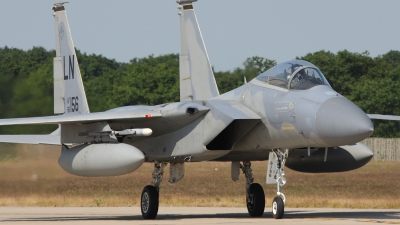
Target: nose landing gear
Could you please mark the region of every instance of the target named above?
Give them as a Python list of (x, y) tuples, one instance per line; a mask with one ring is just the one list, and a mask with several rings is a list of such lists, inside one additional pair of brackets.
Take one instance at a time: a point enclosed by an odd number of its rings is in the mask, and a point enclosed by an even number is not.
[(272, 206), (272, 214), (275, 219), (279, 219), (283, 218), (284, 212), (284, 207), (286, 199), (285, 195), (281, 192), (281, 188), (286, 182), (284, 167), (286, 160), (288, 156), (288, 148), (284, 151), (278, 149), (274, 149), (269, 156), (269, 164), (267, 174), (267, 184), (277, 184), (277, 196), (273, 199)]
[(284, 210), (284, 204), (283, 200), (280, 196), (276, 196), (273, 200), (272, 207), (272, 212), (273, 216), (275, 219), (279, 219), (283, 218)]

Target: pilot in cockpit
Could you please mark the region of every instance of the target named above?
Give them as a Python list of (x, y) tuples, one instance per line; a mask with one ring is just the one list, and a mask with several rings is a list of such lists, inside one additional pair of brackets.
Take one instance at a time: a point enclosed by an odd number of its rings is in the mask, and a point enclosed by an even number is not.
[(317, 67), (310, 63), (302, 60), (293, 60), (291, 61), (282, 63), (268, 70), (262, 74), (257, 77), (258, 80), (268, 83), (270, 85), (282, 88), (286, 88), (294, 90), (306, 90), (318, 85), (329, 85), (329, 84), (324, 77)]

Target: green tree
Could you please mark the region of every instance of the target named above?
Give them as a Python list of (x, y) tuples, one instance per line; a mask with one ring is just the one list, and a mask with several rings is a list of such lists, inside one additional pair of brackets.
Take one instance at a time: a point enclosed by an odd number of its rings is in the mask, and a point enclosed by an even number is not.
[(237, 68), (232, 71), (218, 72), (214, 72), (216, 80), (220, 93), (224, 93), (234, 89), (244, 84), (244, 80), (245, 76), (248, 81), (249, 81), (270, 68), (276, 65), (276, 61), (257, 56), (247, 58), (243, 64), (244, 68)]
[[(100, 55), (82, 53), (76, 50), (91, 112), (102, 111), (121, 106), (138, 105), (153, 105), (179, 101), (179, 59), (178, 54), (155, 56), (151, 55), (143, 58), (134, 58), (128, 63), (121, 63)], [(333, 88), (356, 104), (367, 113), (375, 114), (400, 115), (400, 90), (397, 86), (400, 78), (400, 51), (390, 51), (386, 54), (374, 58), (370, 57), (368, 52), (354, 53), (345, 50), (334, 53), (327, 51), (322, 51), (311, 53), (299, 58), (311, 62), (321, 69)], [(0, 117), (5, 118), (53, 115), (53, 58), (55, 54), (54, 50), (48, 51), (38, 46), (26, 51), (14, 48), (5, 47), (0, 49)], [(243, 85), (245, 76), (248, 81), (276, 65), (276, 61), (257, 56), (246, 59), (242, 66), (230, 71), (214, 71), (220, 93), (224, 93)], [(400, 137), (400, 123), (396, 121), (382, 121), (376, 120), (374, 136), (385, 137)], [(14, 127), (0, 126), (0, 133), (48, 133), (56, 127), (36, 126)]]

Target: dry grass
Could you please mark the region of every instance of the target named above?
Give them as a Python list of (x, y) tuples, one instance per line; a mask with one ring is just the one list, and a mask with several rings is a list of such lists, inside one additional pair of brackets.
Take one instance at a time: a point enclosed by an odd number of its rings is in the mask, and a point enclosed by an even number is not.
[[(40, 146), (18, 146), (17, 157), (0, 162), (0, 206), (137, 206), (140, 202), (140, 195), (144, 186), (151, 183), (152, 164), (148, 163), (133, 173), (117, 177), (88, 178), (76, 177), (65, 172), (56, 164), (60, 149)], [(319, 174), (309, 174), (286, 170), (288, 183), (283, 187), (283, 191), (287, 197), (287, 207), (294, 207), (383, 208), (400, 208), (400, 183), (399, 179), (400, 163), (391, 163), (373, 162), (362, 168), (354, 171), (343, 173)], [(245, 202), (244, 176), (242, 174), (239, 181), (233, 182), (230, 177), (230, 163), (205, 162), (203, 163), (187, 163), (185, 178), (177, 184), (168, 184), (168, 169), (161, 187), (160, 204), (164, 206), (244, 206)], [(276, 189), (275, 185), (265, 185), (266, 162), (254, 162), (252, 167), (255, 181), (263, 184), (267, 203), (271, 202), (275, 195)]]

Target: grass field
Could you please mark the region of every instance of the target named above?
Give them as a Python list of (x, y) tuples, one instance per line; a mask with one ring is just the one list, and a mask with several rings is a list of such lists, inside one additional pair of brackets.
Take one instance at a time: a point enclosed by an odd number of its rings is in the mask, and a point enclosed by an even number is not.
[[(151, 183), (152, 163), (146, 163), (136, 171), (127, 175), (115, 177), (87, 178), (70, 175), (59, 167), (57, 161), (60, 152), (59, 148), (38, 146), (18, 145), (0, 145), (0, 206), (138, 206), (140, 202), (140, 195), (144, 186)], [(400, 163), (378, 162), (372, 162), (358, 170), (342, 173), (318, 174), (301, 173), (286, 169), (288, 183), (281, 189), (287, 198), (287, 207), (334, 207), (357, 208), (400, 208)], [(168, 184), (169, 167), (166, 168), (164, 180), (161, 185), (160, 206), (245, 206), (245, 178), (242, 174), (239, 181), (233, 182), (230, 177), (230, 163), (208, 162), (200, 163), (187, 163), (185, 178), (177, 184)], [(267, 208), (275, 195), (276, 185), (265, 185), (265, 177), (267, 162), (253, 162), (252, 166), (255, 180), (263, 185), (266, 196)]]

